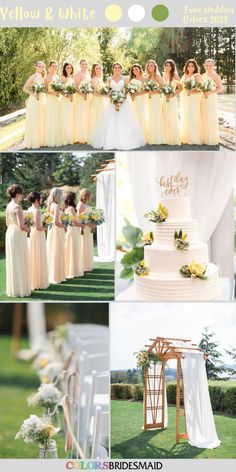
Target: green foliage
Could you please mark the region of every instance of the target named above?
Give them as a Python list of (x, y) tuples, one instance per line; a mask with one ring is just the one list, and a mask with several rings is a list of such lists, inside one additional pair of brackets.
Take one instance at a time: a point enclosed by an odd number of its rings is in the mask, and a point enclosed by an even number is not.
[[(231, 415), (236, 416), (236, 382), (210, 381), (209, 384), (209, 390), (212, 407), (212, 410)], [(120, 399), (143, 401), (143, 385), (141, 384), (115, 383), (117, 384), (111, 384), (111, 399)], [(176, 382), (167, 383), (167, 398), (168, 404), (176, 405)]]
[(207, 379), (215, 379), (219, 378), (220, 374), (225, 372), (226, 369), (224, 368), (221, 360), (222, 356), (220, 352), (217, 350), (218, 344), (214, 339), (215, 333), (209, 332), (209, 328), (205, 327), (202, 334), (202, 338), (199, 344), (199, 346), (207, 357), (206, 362)]
[(5, 246), (5, 237), (6, 227), (5, 218), (5, 214), (0, 213), (0, 250), (3, 250)]
[(133, 278), (133, 267), (141, 261), (143, 260), (144, 256), (144, 246), (145, 244), (142, 238), (143, 237), (143, 233), (141, 229), (137, 227), (131, 225), (129, 221), (125, 219), (126, 226), (123, 227), (122, 231), (125, 239), (125, 243), (123, 244), (125, 248), (129, 249), (127, 253), (125, 254), (121, 260), (121, 262), (124, 267), (120, 275), (122, 279), (123, 278), (129, 279)]

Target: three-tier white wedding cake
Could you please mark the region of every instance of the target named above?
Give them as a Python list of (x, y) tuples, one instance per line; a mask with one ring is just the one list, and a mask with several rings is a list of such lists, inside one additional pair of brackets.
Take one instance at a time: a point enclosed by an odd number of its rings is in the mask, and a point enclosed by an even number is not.
[[(219, 278), (218, 267), (214, 264), (209, 262), (208, 249), (208, 244), (199, 241), (198, 230), (198, 222), (191, 218), (190, 200), (189, 197), (168, 197), (162, 199), (161, 204), (165, 208), (167, 215), (165, 221), (153, 223), (154, 227), (153, 234), (154, 239), (152, 244), (144, 246), (144, 263), (148, 270), (147, 275), (141, 276), (136, 273), (134, 275), (135, 298), (139, 300), (154, 301), (172, 301), (176, 300), (180, 301), (201, 301), (214, 300), (219, 293)], [(180, 231), (185, 236), (188, 246), (183, 250), (176, 248), (175, 241), (175, 234), (179, 235)], [(180, 273), (183, 266), (187, 267), (187, 275), (185, 270)], [(202, 265), (205, 269), (204, 275), (201, 279), (202, 271)]]

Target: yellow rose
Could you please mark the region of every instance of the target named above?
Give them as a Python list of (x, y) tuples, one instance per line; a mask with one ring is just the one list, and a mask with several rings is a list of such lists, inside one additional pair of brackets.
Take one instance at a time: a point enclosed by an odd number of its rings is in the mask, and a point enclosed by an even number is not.
[(48, 376), (42, 376), (41, 379), (40, 378), (42, 384), (45, 384), (50, 383), (50, 380)]
[(193, 262), (189, 264), (188, 267), (191, 273), (192, 274), (193, 274), (197, 277), (202, 277), (204, 275), (205, 271), (206, 270), (204, 265), (201, 264), (196, 262), (197, 261), (191, 261)]
[(45, 358), (41, 358), (39, 361), (39, 366), (41, 369), (47, 366), (49, 362), (49, 360)]
[(42, 426), (42, 432), (45, 436), (46, 438), (50, 438), (56, 435), (57, 433), (57, 431), (52, 424), (48, 423), (44, 423)]

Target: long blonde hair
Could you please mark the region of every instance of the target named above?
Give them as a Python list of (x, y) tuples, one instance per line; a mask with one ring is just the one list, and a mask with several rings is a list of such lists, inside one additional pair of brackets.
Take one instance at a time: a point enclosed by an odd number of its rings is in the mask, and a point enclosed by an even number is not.
[(63, 193), (61, 189), (59, 188), (52, 188), (49, 195), (47, 202), (47, 210), (50, 211), (50, 207), (53, 202), (57, 203), (60, 206), (58, 207), (62, 207), (63, 203)]
[(160, 73), (158, 67), (158, 66), (155, 60), (151, 59), (147, 61), (145, 69), (145, 75), (148, 77), (150, 77), (150, 72), (148, 71), (148, 67), (151, 62), (154, 66), (154, 75), (155, 77), (159, 75), (160, 75)]
[(85, 188), (81, 190), (79, 194), (79, 202), (80, 200), (83, 204), (84, 203), (84, 199), (85, 199), (87, 203), (88, 202), (90, 198), (91, 194), (91, 191), (89, 189)]

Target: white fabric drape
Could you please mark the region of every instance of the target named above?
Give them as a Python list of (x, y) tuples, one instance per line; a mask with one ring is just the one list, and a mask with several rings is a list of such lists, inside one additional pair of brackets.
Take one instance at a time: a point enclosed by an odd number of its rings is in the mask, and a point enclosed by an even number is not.
[[(97, 236), (98, 258), (99, 262), (107, 262), (115, 260), (115, 170), (107, 170), (100, 173), (97, 177), (96, 207), (104, 210), (105, 218), (105, 223), (97, 227)], [(113, 168), (113, 163), (110, 163), (107, 167), (112, 166)]]
[[(123, 153), (123, 160), (126, 156), (127, 161), (133, 200), (133, 204), (139, 226), (145, 231), (150, 231), (153, 225), (143, 217), (144, 213), (156, 207), (161, 198), (161, 192), (160, 187), (157, 181), (162, 175), (167, 176), (175, 175), (180, 171), (184, 176), (188, 176), (189, 180), (189, 185), (187, 191), (191, 201), (191, 207), (192, 217), (198, 221), (201, 241), (208, 242), (216, 229), (232, 196), (232, 191), (236, 175), (236, 161), (234, 153), (228, 152), (221, 153), (197, 152), (193, 153), (173, 152), (154, 153), (138, 152), (140, 153), (129, 152), (128, 154)], [(222, 263), (220, 269), (221, 275), (232, 277), (233, 217), (230, 222), (228, 218), (228, 228), (222, 228), (221, 237), (214, 241), (214, 254), (221, 250), (222, 242), (224, 240), (224, 258), (220, 258)], [(217, 260), (211, 262), (219, 263)]]
[(182, 361), (184, 390), (184, 396), (186, 419), (187, 431), (190, 445), (200, 448), (212, 449), (218, 447), (221, 442), (218, 438), (215, 426), (210, 399), (205, 364), (203, 356), (201, 352), (196, 353), (186, 352)]
[[(151, 410), (147, 410), (147, 423), (151, 425), (154, 421), (159, 424), (162, 420), (162, 395), (157, 395), (157, 388), (162, 389), (162, 379), (154, 378), (150, 377), (148, 384), (148, 389), (152, 390), (154, 393), (147, 396), (147, 407), (151, 408)], [(148, 376), (158, 375), (157, 376), (161, 374), (162, 364), (156, 364), (156, 366), (152, 365), (148, 370)], [(168, 409), (167, 402), (166, 385), (164, 385), (165, 392), (164, 407), (164, 428), (166, 428), (168, 424)]]

